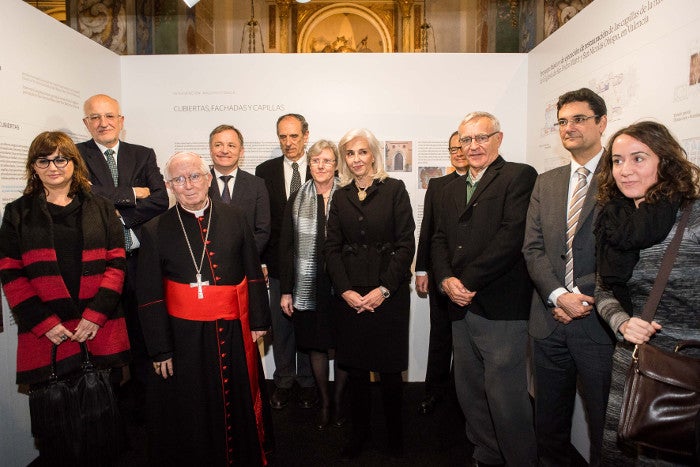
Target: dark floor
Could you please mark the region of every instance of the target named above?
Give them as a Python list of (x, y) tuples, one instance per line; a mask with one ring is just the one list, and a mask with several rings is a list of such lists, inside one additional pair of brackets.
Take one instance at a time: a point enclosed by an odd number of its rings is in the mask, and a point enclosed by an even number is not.
[[(373, 388), (372, 437), (366, 448), (355, 462), (340, 461), (339, 454), (349, 434), (349, 423), (341, 428), (330, 427), (321, 433), (314, 428), (317, 409), (302, 409), (294, 403), (279, 411), (273, 410), (275, 449), (271, 460), (274, 467), (349, 466), (371, 467), (376, 466), (471, 466), (472, 448), (465, 435), (462, 413), (455, 398), (447, 398), (437, 405), (435, 411), (428, 415), (419, 414), (417, 408), (424, 395), (424, 383), (405, 383), (403, 419), (405, 430), (405, 454), (399, 461), (385, 454), (386, 439), (379, 388)], [(126, 419), (131, 448), (117, 465), (121, 467), (133, 467), (148, 466), (146, 451), (146, 429), (131, 418), (133, 399), (129, 394), (121, 398), (122, 411)], [(582, 467), (587, 465), (581, 457), (573, 467)], [(272, 382), (268, 381), (271, 392)]]
[[(338, 456), (349, 434), (349, 423), (341, 428), (329, 427), (323, 432), (316, 431), (314, 424), (318, 409), (303, 409), (292, 403), (282, 410), (273, 410), (275, 449), (272, 460), (275, 467), (314, 466), (431, 466), (466, 466), (471, 458), (471, 447), (465, 436), (461, 412), (455, 400), (445, 400), (437, 406), (435, 412), (429, 415), (418, 414), (418, 405), (424, 394), (424, 385), (420, 383), (406, 383), (404, 394), (405, 456), (400, 460), (391, 459), (384, 451), (386, 436), (378, 387), (373, 389), (372, 438), (358, 460), (351, 462), (342, 462)], [(123, 411), (127, 419), (131, 448), (118, 465), (126, 467), (147, 466), (145, 438), (145, 429), (134, 423), (128, 417), (131, 401), (127, 399), (123, 403)]]

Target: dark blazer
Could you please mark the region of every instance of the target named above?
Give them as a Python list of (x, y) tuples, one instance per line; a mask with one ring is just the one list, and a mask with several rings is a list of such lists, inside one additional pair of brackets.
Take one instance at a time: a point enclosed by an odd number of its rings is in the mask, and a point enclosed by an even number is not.
[(367, 196), (364, 203), (359, 201), (354, 183), (343, 186), (336, 191), (331, 202), (328, 223), (325, 253), (328, 271), (332, 279), (337, 297), (348, 290), (366, 287), (374, 288), (382, 285), (392, 293), (411, 278), (410, 267), (415, 250), (415, 226), (408, 194), (402, 181), (387, 177), (383, 182), (374, 181), (366, 190)]
[(440, 203), (442, 208), (432, 247), (432, 265), (437, 285), (450, 276), (457, 277), (468, 290), (477, 292), (469, 307), (460, 307), (450, 301), (448, 306), (451, 318), (455, 320), (462, 319), (468, 310), (489, 319), (498, 320), (528, 320), (532, 289), (521, 250), (523, 240), (526, 214), (531, 192), (537, 176), (535, 169), (525, 164), (506, 162), (500, 155), (485, 171), (469, 203), (465, 205), (466, 195), (466, 174), (444, 188)]
[[(569, 183), (571, 171), (571, 163), (541, 174), (536, 181), (528, 210), (523, 250), (529, 273), (533, 281), (537, 292), (533, 296), (529, 327), (529, 334), (538, 339), (543, 339), (550, 335), (559, 324), (552, 316), (552, 305), (548, 303), (548, 296), (556, 289), (565, 285), (566, 226)], [(598, 188), (597, 176), (599, 165), (591, 179), (583, 206), (580, 214), (572, 249), (574, 258), (574, 284), (584, 294), (593, 296), (595, 287), (595, 239), (593, 231), (598, 212), (595, 199)], [(608, 327), (594, 310), (586, 317), (572, 321), (569, 325), (580, 326), (593, 341), (600, 343), (612, 343), (612, 338)]]
[[(140, 240), (140, 228), (142, 224), (167, 210), (169, 204), (169, 200), (163, 177), (158, 167), (156, 157), (153, 149), (120, 141), (117, 162), (119, 177), (118, 186), (115, 187), (107, 162), (93, 139), (76, 145), (88, 166), (93, 192), (103, 196), (112, 201), (122, 218), (126, 227), (133, 230)], [(135, 199), (133, 187), (148, 187), (150, 191), (150, 197), (143, 199)]]
[[(409, 196), (402, 180), (387, 178), (381, 182), (376, 180), (366, 189), (366, 199), (360, 203), (356, 185), (351, 183), (336, 190), (331, 201), (324, 252), (327, 270), (333, 283), (336, 300), (332, 309), (336, 343), (336, 357), (338, 364), (353, 368), (383, 372), (400, 372), (408, 367), (411, 265), (415, 250), (415, 228)], [(362, 295), (379, 286), (387, 287), (391, 295), (372, 313), (366, 312), (359, 314), (342, 299), (342, 293), (351, 289)]]
[[(279, 278), (279, 264), (278, 257), (279, 241), (284, 211), (287, 201), (284, 173), (284, 155), (264, 162), (256, 167), (255, 175), (265, 181), (269, 198), (270, 206), (271, 232), (269, 241), (262, 256), (262, 262), (267, 266), (269, 275), (274, 278)], [(311, 177), (308, 164), (305, 178), (301, 180), (302, 184)]]
[[(424, 200), (424, 205), (416, 257), (415, 271), (431, 271), (431, 240), (436, 228), (440, 210), (440, 196), (444, 187), (460, 177), (456, 171), (444, 176), (430, 179)], [(428, 278), (432, 281), (432, 277)]]
[[(263, 180), (239, 168), (231, 194), (231, 205), (242, 211), (254, 235), (258, 254), (262, 254), (270, 236), (271, 226), (269, 196)], [(218, 182), (212, 168), (211, 173), (213, 178), (209, 190), (209, 196), (213, 199), (221, 201)]]

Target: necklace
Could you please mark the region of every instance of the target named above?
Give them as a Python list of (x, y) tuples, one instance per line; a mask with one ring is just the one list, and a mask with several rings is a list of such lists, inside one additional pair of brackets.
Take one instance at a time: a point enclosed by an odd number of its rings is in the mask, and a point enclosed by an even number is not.
[(358, 193), (357, 193), (359, 201), (363, 201), (365, 200), (367, 195), (366, 191), (370, 185), (364, 187), (360, 187), (357, 183), (355, 183), (357, 190), (358, 188)]
[(188, 284), (192, 288), (197, 287), (197, 299), (204, 299), (203, 290), (203, 286), (208, 286), (210, 281), (202, 281), (202, 277), (201, 270), (203, 265), (203, 261), (206, 254), (206, 247), (208, 239), (213, 211), (213, 206), (210, 202), (210, 212), (207, 224), (207, 229), (203, 244), (202, 255), (198, 266), (188, 237), (178, 208), (176, 205), (176, 211), (192, 261), (196, 271), (196, 282)]

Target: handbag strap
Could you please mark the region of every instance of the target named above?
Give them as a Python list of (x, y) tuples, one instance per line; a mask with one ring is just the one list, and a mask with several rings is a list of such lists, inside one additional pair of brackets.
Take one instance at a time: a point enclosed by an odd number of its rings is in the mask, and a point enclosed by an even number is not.
[(683, 234), (689, 221), (691, 207), (689, 204), (683, 211), (675, 233), (673, 238), (666, 250), (662, 259), (658, 274), (643, 309), (641, 319), (651, 323), (653, 319), (665, 288), (679, 249)]
[[(57, 350), (59, 344), (53, 344), (51, 352), (51, 359), (50, 368), (51, 372), (50, 376), (50, 380), (57, 380), (56, 365)], [(80, 342), (81, 352), (83, 356), (83, 365), (91, 365), (90, 355), (87, 346), (85, 342)]]

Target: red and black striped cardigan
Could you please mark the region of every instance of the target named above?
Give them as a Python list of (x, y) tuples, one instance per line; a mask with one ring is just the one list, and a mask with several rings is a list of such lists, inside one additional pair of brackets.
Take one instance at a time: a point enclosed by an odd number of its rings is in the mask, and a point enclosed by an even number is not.
[[(95, 364), (104, 367), (120, 366), (129, 360), (129, 344), (125, 322), (119, 301), (123, 285), (126, 264), (122, 226), (114, 211), (113, 205), (103, 197), (81, 192), (81, 220), (83, 244), (79, 299), (77, 304), (71, 297), (61, 275), (54, 246), (52, 221), (44, 194), (26, 195), (6, 205), (0, 232), (0, 280), (18, 328), (17, 384), (30, 384), (48, 380), (50, 373), (50, 351), (53, 344), (44, 334), (60, 322), (70, 330), (74, 330), (82, 317), (101, 326), (95, 338), (87, 342)], [(68, 340), (59, 346), (57, 357), (58, 374), (65, 374), (80, 368), (80, 346)]]

